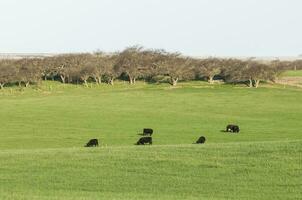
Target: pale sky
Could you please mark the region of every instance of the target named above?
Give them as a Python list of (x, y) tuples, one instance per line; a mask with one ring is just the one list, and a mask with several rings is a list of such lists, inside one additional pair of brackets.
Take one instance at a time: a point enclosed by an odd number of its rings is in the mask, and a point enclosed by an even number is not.
[(302, 54), (302, 0), (0, 0), (0, 53), (44, 53), (89, 52), (97, 50), (112, 51), (121, 50), (125, 47), (138, 44), (150, 48), (163, 48), (169, 51), (179, 51), (187, 55), (200, 56), (296, 56)]

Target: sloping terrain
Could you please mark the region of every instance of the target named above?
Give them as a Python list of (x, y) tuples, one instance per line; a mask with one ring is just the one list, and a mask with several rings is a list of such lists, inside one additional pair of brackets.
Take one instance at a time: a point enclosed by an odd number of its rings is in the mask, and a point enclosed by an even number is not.
[[(113, 87), (105, 85), (88, 88), (82, 86), (64, 85), (44, 81), (41, 86), (20, 90), (16, 88), (0, 91), (0, 127), (0, 199), (258, 199), (299, 199), (302, 195), (302, 136), (301, 132), (302, 106), (302, 94), (300, 88), (266, 87), (251, 89), (239, 86), (219, 85), (210, 86), (204, 82), (182, 83), (177, 89), (166, 85), (151, 85), (140, 83), (134, 87), (121, 83)], [(135, 146), (142, 128), (154, 128), (154, 146)], [(240, 134), (229, 134), (222, 131), (228, 123), (235, 123), (241, 126)], [(98, 138), (102, 145), (98, 148), (83, 148), (84, 144), (91, 138)], [(207, 138), (206, 144), (202, 145), (191, 144), (201, 135)]]

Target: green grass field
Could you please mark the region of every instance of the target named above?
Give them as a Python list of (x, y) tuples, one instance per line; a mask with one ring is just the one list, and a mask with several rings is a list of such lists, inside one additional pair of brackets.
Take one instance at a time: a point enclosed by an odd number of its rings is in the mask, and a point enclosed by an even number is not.
[(287, 77), (302, 77), (302, 70), (291, 70), (284, 72), (282, 75), (282, 76)]
[[(0, 118), (0, 199), (218, 199), (302, 199), (302, 193), (302, 89), (291, 87), (284, 88), (277, 85), (269, 85), (256, 89), (250, 89), (243, 86), (221, 85), (210, 85), (204, 82), (181, 83), (178, 87), (173, 88), (166, 84), (154, 85), (139, 83), (134, 87), (122, 82), (113, 87), (105, 85), (88, 88), (75, 85), (64, 85), (53, 82), (44, 82), (39, 86), (33, 86), (27, 89), (7, 88), (0, 92), (0, 103), (1, 107)], [(153, 146), (134, 146), (142, 129), (148, 127), (154, 128)], [(229, 134), (222, 132), (229, 123), (239, 124), (241, 128), (240, 134)], [(101, 147), (88, 149), (82, 146), (91, 138), (97, 138), (102, 142)], [(205, 145), (197, 145), (191, 144), (202, 135), (208, 139)]]

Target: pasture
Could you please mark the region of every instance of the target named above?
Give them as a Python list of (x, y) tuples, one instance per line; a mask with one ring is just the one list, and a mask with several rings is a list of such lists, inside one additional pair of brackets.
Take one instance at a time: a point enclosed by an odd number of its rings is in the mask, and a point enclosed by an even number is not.
[[(222, 85), (211, 85), (199, 81), (180, 83), (178, 87), (172, 87), (166, 84), (148, 84), (140, 82), (133, 87), (121, 81), (113, 87), (108, 85), (92, 85), (88, 88), (78, 85), (66, 85), (49, 81), (27, 89), (7, 88), (0, 92), (0, 103), (1, 107), (0, 118), (0, 199), (299, 199), (302, 195), (302, 137), (301, 133), (302, 123), (302, 90), (298, 88), (273, 85), (265, 85), (257, 89), (250, 89), (244, 86)], [(143, 128), (154, 128), (153, 146), (134, 146)], [(231, 123), (239, 124), (242, 131), (238, 134), (223, 133), (225, 126)], [(102, 142), (99, 148), (83, 148), (90, 138), (97, 138)], [(196, 145), (192, 144), (202, 135), (208, 138), (205, 145)]]
[(283, 74), (284, 77), (302, 77), (302, 70), (289, 70), (285, 72)]

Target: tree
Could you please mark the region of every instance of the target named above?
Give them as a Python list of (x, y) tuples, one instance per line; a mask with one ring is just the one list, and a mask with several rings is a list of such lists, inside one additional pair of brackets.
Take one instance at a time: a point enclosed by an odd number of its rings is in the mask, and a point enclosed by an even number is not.
[(207, 58), (209, 59), (197, 60), (196, 63), (197, 67), (195, 69), (197, 70), (197, 74), (201, 76), (206, 77), (209, 83), (212, 84), (214, 83), (214, 77), (215, 75), (219, 75), (221, 72), (223, 64), (223, 62), (221, 59), (215, 58)]
[(269, 79), (270, 72), (268, 66), (269, 65), (263, 64), (265, 63), (253, 62), (249, 62), (247, 66), (246, 72), (243, 73), (247, 73), (249, 77), (249, 81), (250, 83), (249, 87), (253, 87), (258, 88), (260, 81), (265, 81)]
[(193, 78), (194, 74), (192, 65), (192, 61), (190, 58), (186, 57), (182, 57), (181, 54), (177, 53), (166, 53), (161, 55), (161, 59), (159, 59), (157, 65), (159, 65), (159, 69), (161, 73), (170, 77), (170, 83), (172, 86), (176, 86), (179, 80), (187, 80), (191, 78)]
[(44, 77), (44, 80), (48, 80), (46, 79), (51, 78), (51, 80), (54, 80), (57, 75), (58, 77), (58, 70), (59, 72), (58, 68), (56, 61), (56, 57), (48, 57), (41, 60), (42, 73), (42, 77)]
[(108, 82), (110, 85), (114, 85), (114, 79), (118, 77), (121, 73), (116, 65), (117, 61), (117, 55), (115, 54), (113, 55), (109, 55), (105, 57), (104, 58), (104, 73), (108, 80)]
[(86, 61), (90, 54), (64, 54), (57, 56), (55, 59), (55, 64), (57, 67), (58, 71), (58, 75), (60, 76), (62, 83), (65, 83), (66, 81), (69, 83), (73, 82), (74, 79), (78, 79), (79, 77), (79, 73), (80, 69)]
[(300, 59), (301, 60), (296, 60), (292, 62), (291, 63), (291, 68), (296, 71), (297, 70), (302, 70), (302, 60)]
[(227, 61), (228, 65), (224, 70), (224, 76), (228, 78), (228, 80), (234, 81), (237, 82), (246, 82), (249, 87), (251, 88), (253, 87), (258, 88), (261, 81), (265, 81), (273, 79), (274, 73), (274, 71), (272, 67), (271, 67), (267, 64), (262, 62), (251, 60), (252, 59), (245, 61), (238, 60), (234, 59), (236, 60), (229, 60)]
[(87, 82), (89, 78), (93, 76), (95, 70), (95, 66), (93, 65), (89, 62), (85, 64), (84, 63), (83, 68), (82, 66), (79, 72), (79, 76), (80, 78), (84, 83), (87, 88), (88, 87), (88, 83)]
[(143, 47), (135, 46), (133, 47), (129, 47), (119, 54), (117, 62), (117, 66), (119, 69), (119, 71), (125, 72), (129, 78), (129, 83), (131, 84), (135, 84), (137, 78), (141, 76), (142, 76), (142, 69), (147, 65), (146, 60), (147, 62), (147, 54), (146, 56), (147, 51), (144, 50)]
[(87, 82), (90, 77), (92, 77), (95, 70), (94, 56), (90, 54), (81, 54), (77, 56), (77, 59), (72, 68), (69, 68), (73, 70), (69, 72), (71, 73), (70, 74), (71, 78), (78, 82), (78, 81), (82, 81), (85, 85), (87, 87), (88, 87), (88, 83)]
[(25, 87), (27, 87), (31, 84), (29, 83), (37, 83), (41, 78), (41, 73), (40, 60), (38, 59), (29, 59), (25, 58), (25, 59), (18, 60), (16, 63), (17, 67), (17, 77), (16, 75), (17, 80), (18, 81), (20, 86), (21, 86), (22, 81), (25, 85)]
[(286, 71), (291, 63), (286, 62), (282, 62), (278, 60), (274, 60), (269, 63), (270, 75), (269, 80), (273, 82), (275, 82), (276, 79), (285, 71)]
[(58, 75), (60, 76), (62, 83), (71, 82), (72, 67), (75, 67), (75, 64), (77, 59), (76, 55), (68, 54), (64, 55), (61, 55), (57, 56), (56, 61), (56, 65), (58, 69)]
[(242, 82), (246, 81), (248, 79), (243, 72), (243, 68), (246, 66), (246, 62), (236, 59), (229, 59), (223, 61), (223, 67), (221, 70), (221, 74), (226, 82), (229, 82), (233, 83)]
[(57, 70), (58, 74), (58, 75), (60, 78), (63, 84), (67, 83), (66, 82), (66, 78), (68, 73), (69, 61), (68, 63), (69, 57), (69, 55), (58, 55), (60, 56), (56, 56), (51, 64), (53, 64)]
[(93, 66), (94, 66), (94, 68), (92, 72), (92, 76), (95, 81), (97, 84), (101, 84), (102, 82), (102, 77), (104, 76), (105, 72), (106, 59), (106, 55), (102, 53), (99, 52), (95, 54), (91, 61), (90, 65)]
[(13, 82), (15, 77), (16, 77), (16, 68), (11, 60), (0, 60), (0, 89), (3, 89), (5, 85)]

